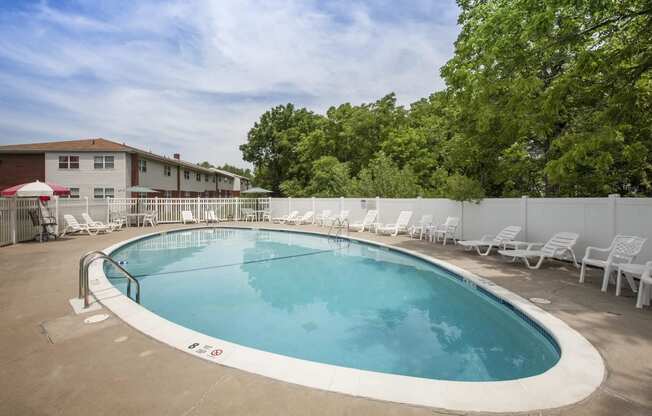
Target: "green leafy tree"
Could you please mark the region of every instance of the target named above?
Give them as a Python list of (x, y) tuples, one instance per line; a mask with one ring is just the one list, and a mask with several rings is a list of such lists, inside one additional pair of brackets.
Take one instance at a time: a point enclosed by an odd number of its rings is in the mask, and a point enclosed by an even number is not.
[(312, 177), (308, 186), (305, 190), (306, 194), (317, 197), (335, 197), (346, 196), (350, 193), (351, 181), (348, 164), (339, 162), (335, 157), (329, 156), (324, 156), (313, 163)]
[(440, 71), (447, 87), (406, 107), (399, 106), (393, 93), (371, 103), (333, 105), (323, 116), (289, 105), (276, 107), (265, 113), (249, 132), (247, 143), (241, 146), (244, 159), (253, 163), (261, 185), (288, 195), (329, 195), (344, 192), (347, 177), (351, 178), (348, 195), (373, 196), (445, 196), (475, 200), (485, 196), (602, 196), (615, 192), (625, 195), (651, 195), (652, 122), (652, 3), (648, 0), (578, 2), (567, 0), (457, 0), (461, 10), (459, 18), (460, 29), (454, 55)]
[(297, 147), (304, 135), (316, 129), (321, 117), (305, 109), (296, 110), (291, 103), (284, 106), (278, 106), (264, 113), (249, 132), (247, 143), (240, 146), (244, 160), (254, 164), (257, 183), (261, 186), (269, 189), (276, 193), (280, 193), (280, 186), (285, 180), (308, 176), (310, 165), (306, 166), (298, 163), (298, 154)]
[(356, 196), (365, 197), (374, 197), (379, 196), (387, 198), (409, 198), (418, 196), (423, 192), (418, 183), (418, 179), (412, 170), (408, 167), (401, 169), (386, 155), (381, 151), (370, 162), (368, 166), (361, 171), (357, 179), (353, 181), (351, 194)]

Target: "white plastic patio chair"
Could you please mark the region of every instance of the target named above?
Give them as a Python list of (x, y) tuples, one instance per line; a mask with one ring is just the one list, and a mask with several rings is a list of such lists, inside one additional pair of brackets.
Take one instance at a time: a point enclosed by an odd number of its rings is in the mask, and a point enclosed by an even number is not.
[(395, 223), (376, 226), (376, 234), (385, 234), (393, 236), (397, 236), (400, 232), (408, 232), (409, 223), (413, 213), (412, 211), (401, 211)]
[(269, 210), (264, 210), (262, 214), (262, 221), (266, 221), (271, 222), (272, 220), (271, 215), (271, 211)]
[(361, 222), (356, 222), (349, 225), (349, 229), (355, 231), (362, 232), (366, 229), (371, 229), (376, 221), (378, 214), (378, 210), (369, 210)]
[(297, 216), (296, 218), (290, 219), (286, 223), (297, 225), (308, 224), (312, 223), (314, 215), (314, 211), (308, 211), (302, 216)]
[(253, 209), (249, 208), (242, 208), (241, 210), (242, 218), (245, 222), (249, 221), (253, 222), (256, 220), (256, 216)]
[(292, 211), (288, 214), (280, 217), (272, 218), (272, 222), (277, 223), (286, 223), (291, 220), (293, 220), (299, 215), (299, 211), (295, 210), (293, 211)]
[(196, 219), (195, 219), (191, 211), (187, 210), (183, 210), (185, 211), (181, 211), (182, 222), (183, 224), (190, 223), (196, 223), (200, 222)]
[(427, 214), (422, 216), (418, 223), (410, 227), (409, 234), (412, 239), (418, 234), (420, 241), (426, 235), (428, 228), (432, 226), (433, 220), (433, 215)]
[(93, 220), (88, 213), (82, 213), (81, 215), (85, 223), (88, 227), (92, 227), (104, 232), (111, 232), (118, 227), (116, 224), (105, 224), (99, 221)]
[(147, 213), (146, 213), (143, 218), (143, 226), (147, 225), (148, 224), (153, 227), (157, 225), (158, 225), (157, 216), (156, 212), (155, 211), (151, 211)]
[(323, 226), (325, 225), (325, 221), (329, 218), (331, 217), (332, 211), (328, 209), (324, 210), (320, 214), (315, 217), (315, 221), (318, 225)]
[[(480, 240), (474, 240), (458, 241), (457, 243), (469, 250), (475, 248), (478, 253), (483, 256), (488, 256), (494, 247), (506, 249), (505, 244), (506, 243), (514, 240), (521, 230), (521, 226), (507, 226), (496, 235), (483, 235)], [(481, 248), (486, 248), (486, 250), (482, 253)]]
[[(613, 281), (612, 273), (617, 271), (619, 265), (624, 264), (631, 263), (634, 259), (641, 251), (647, 239), (639, 236), (632, 236), (616, 235), (608, 248), (604, 248), (592, 247), (590, 246), (586, 248), (585, 256), (582, 260), (579, 282), (584, 283), (587, 264), (604, 270), (601, 291), (606, 292), (610, 281)], [(604, 254), (608, 254), (605, 260)], [(599, 253), (603, 254), (600, 258)]]
[(438, 242), (441, 235), (443, 239), (443, 245), (446, 245), (448, 238), (452, 238), (454, 243), (457, 243), (456, 235), (460, 220), (459, 217), (447, 217), (446, 221), (442, 224), (429, 227), (428, 230), (430, 237), (431, 242)]
[[(560, 258), (564, 255), (570, 256), (575, 266), (579, 268), (573, 248), (579, 237), (578, 233), (564, 232), (560, 232), (555, 235), (539, 249), (535, 249), (536, 246), (541, 246), (541, 243), (532, 243), (528, 245), (526, 249), (502, 250), (498, 250), (501, 255), (512, 257), (514, 261), (518, 258), (523, 259), (527, 267), (531, 269), (538, 269), (546, 258)], [(529, 257), (539, 257), (537, 263), (533, 266), (529, 261)]]

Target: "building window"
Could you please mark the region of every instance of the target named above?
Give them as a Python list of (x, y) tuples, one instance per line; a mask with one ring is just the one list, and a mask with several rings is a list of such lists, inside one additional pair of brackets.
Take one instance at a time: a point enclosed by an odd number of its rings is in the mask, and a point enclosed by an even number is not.
[(197, 181), (201, 181), (201, 173), (196, 173), (196, 179)]
[(114, 156), (95, 156), (94, 159), (94, 169), (113, 169), (114, 167)]
[(164, 166), (164, 176), (169, 176), (167, 177), (171, 176), (171, 166)]
[(143, 159), (139, 159), (138, 161), (139, 171), (142, 172), (147, 172), (147, 161)]
[(188, 170), (184, 170), (184, 179), (189, 180), (190, 178), (190, 172)]
[(59, 156), (59, 169), (79, 169), (79, 156)]
[(205, 182), (209, 182), (209, 176), (207, 173), (205, 176)]
[(212, 177), (212, 182), (215, 183), (216, 183), (216, 177), (214, 174)]
[(114, 198), (114, 188), (105, 187), (107, 188), (99, 187), (95, 187), (93, 195), (94, 199)]
[(66, 196), (64, 196), (64, 198), (79, 199), (80, 197), (80, 190), (79, 188), (71, 187), (68, 189), (70, 190), (70, 194)]

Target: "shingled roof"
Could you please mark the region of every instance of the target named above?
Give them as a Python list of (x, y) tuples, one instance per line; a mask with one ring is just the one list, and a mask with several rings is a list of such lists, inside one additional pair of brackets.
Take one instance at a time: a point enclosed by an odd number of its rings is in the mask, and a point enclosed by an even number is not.
[[(8, 145), (4, 145), (0, 146), (0, 153), (33, 153), (56, 152), (116, 152), (137, 153), (144, 156), (171, 164), (185, 167), (207, 173), (216, 173), (212, 169), (208, 169), (200, 166), (194, 163), (159, 155), (130, 146), (102, 138), (91, 138), (87, 139), (61, 141)], [(223, 175), (225, 174), (221, 172), (216, 172)]]
[(0, 146), (0, 152), (32, 152), (36, 153), (52, 151), (74, 151), (78, 152), (105, 151), (117, 151), (132, 152), (137, 149), (109, 140), (102, 138), (90, 138), (88, 139), (35, 143), (8, 145), (4, 145)]

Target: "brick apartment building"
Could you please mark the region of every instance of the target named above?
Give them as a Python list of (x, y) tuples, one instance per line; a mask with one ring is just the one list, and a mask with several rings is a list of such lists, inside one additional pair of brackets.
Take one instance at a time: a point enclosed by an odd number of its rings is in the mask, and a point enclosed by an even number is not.
[(35, 180), (49, 181), (69, 187), (71, 191), (71, 198), (83, 198), (98, 199), (128, 197), (137, 195), (127, 195), (126, 188), (138, 185), (156, 190), (159, 197), (228, 197), (239, 196), (240, 191), (248, 189), (250, 185), (247, 178), (217, 169), (205, 168), (193, 163), (181, 160), (178, 153), (171, 158), (144, 151), (134, 147), (101, 138), (0, 146), (0, 189)]

